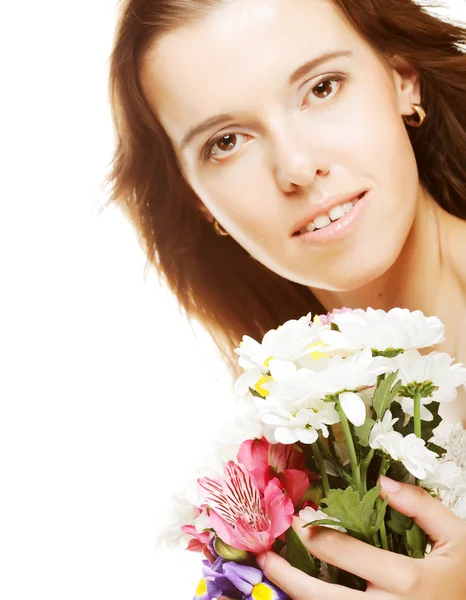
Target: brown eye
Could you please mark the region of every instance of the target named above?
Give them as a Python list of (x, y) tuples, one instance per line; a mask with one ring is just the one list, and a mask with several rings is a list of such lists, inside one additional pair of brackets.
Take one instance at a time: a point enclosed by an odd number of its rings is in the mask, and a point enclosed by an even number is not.
[(213, 149), (218, 148), (222, 152), (227, 152), (231, 150), (235, 147), (237, 139), (236, 134), (228, 134), (223, 136), (218, 140), (216, 142)]
[(334, 87), (334, 80), (328, 80), (321, 82), (316, 86), (315, 86), (312, 91), (316, 97), (321, 98), (325, 98), (329, 96), (332, 92)]
[(205, 160), (214, 157), (218, 160), (221, 160), (233, 155), (242, 147), (242, 143), (248, 140), (250, 136), (246, 134), (232, 133), (228, 133), (213, 139), (207, 144), (203, 153)]

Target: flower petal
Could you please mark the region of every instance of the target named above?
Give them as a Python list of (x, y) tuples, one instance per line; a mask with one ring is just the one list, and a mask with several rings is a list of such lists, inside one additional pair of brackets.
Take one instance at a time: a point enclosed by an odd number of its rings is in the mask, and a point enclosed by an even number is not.
[(287, 494), (282, 491), (279, 480), (275, 478), (269, 482), (264, 492), (264, 506), (265, 514), (271, 522), (271, 532), (274, 539), (286, 531), (291, 525), (293, 520), (294, 506)]
[(339, 395), (339, 398), (342, 409), (349, 421), (356, 426), (360, 426), (364, 424), (366, 417), (366, 407), (362, 399), (358, 394), (351, 392), (344, 392)]

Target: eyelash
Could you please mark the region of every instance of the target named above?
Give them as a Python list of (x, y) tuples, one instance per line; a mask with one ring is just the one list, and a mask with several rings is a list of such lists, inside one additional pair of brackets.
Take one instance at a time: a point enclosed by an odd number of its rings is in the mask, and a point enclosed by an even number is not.
[[(215, 146), (215, 144), (223, 138), (230, 135), (243, 135), (245, 134), (240, 134), (224, 132), (213, 138), (204, 146), (202, 153), (202, 157), (204, 161), (209, 161), (213, 155), (212, 156), (212, 151)], [(310, 90), (306, 95), (306, 97), (312, 93), (317, 87), (323, 83), (332, 82), (343, 83), (346, 81), (347, 77), (343, 75), (332, 75), (331, 77), (327, 76), (316, 83)], [(340, 85), (337, 92), (329, 96), (332, 97), (336, 95), (340, 91), (341, 87)], [(322, 100), (323, 101), (327, 100), (328, 97)], [(225, 153), (226, 157), (229, 154)]]

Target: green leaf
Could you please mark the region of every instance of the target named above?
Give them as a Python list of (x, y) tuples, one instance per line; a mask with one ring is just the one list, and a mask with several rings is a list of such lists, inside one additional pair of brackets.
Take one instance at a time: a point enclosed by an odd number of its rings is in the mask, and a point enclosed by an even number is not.
[(385, 517), (387, 505), (388, 505), (388, 496), (386, 496), (381, 505), (375, 521), (374, 528), (375, 532), (379, 530)]
[(326, 525), (341, 526), (340, 523), (334, 520), (330, 519), (322, 519), (318, 520), (312, 521), (302, 526), (305, 527), (322, 525)]
[(286, 556), (286, 560), (293, 566), (311, 576), (317, 576), (319, 573), (319, 567), (315, 559), (311, 555), (297, 534), (291, 526), (286, 532), (286, 541), (287, 545)]
[(433, 435), (433, 430), (439, 425), (442, 420), (442, 418), (439, 414), (440, 403), (434, 401), (428, 405), (428, 409), (433, 415), (433, 421), (421, 421), (421, 427), (422, 437), (426, 442), (430, 440), (434, 434)]
[(385, 412), (389, 409), (401, 386), (401, 380), (399, 380), (394, 383), (398, 375), (398, 372), (391, 374), (380, 381), (374, 394), (373, 399), (373, 406), (379, 420), (383, 419)]
[(380, 487), (372, 488), (361, 500), (358, 493), (349, 487), (344, 490), (331, 490), (321, 502), (321, 508), (324, 513), (339, 520), (341, 525), (354, 537), (370, 543), (372, 542), (372, 537), (375, 532), (374, 521), (375, 521), (374, 514), (378, 514), (375, 504), (381, 489)]
[(422, 531), (417, 524), (413, 523), (412, 527), (406, 531), (406, 546), (408, 551), (408, 555), (413, 558), (424, 558), (425, 553), (424, 548), (424, 535)]
[(393, 531), (399, 535), (405, 537), (407, 532), (413, 525), (413, 519), (399, 512), (392, 508), (390, 508), (390, 520), (387, 521), (387, 526)]
[(354, 426), (354, 432), (358, 439), (359, 445), (365, 447), (369, 447), (369, 439), (372, 428), (375, 424), (375, 422), (373, 419), (367, 418), (362, 426)]

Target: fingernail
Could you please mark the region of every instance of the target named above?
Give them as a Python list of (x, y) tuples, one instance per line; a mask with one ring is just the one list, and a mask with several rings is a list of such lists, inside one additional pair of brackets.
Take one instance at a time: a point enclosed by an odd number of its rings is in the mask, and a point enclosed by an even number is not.
[(256, 561), (260, 568), (263, 570), (267, 559), (267, 553), (262, 553), (256, 557)]
[(399, 491), (401, 487), (400, 483), (392, 479), (385, 476), (386, 475), (381, 475), (380, 478), (380, 482), (384, 491), (391, 493), (395, 493)]

